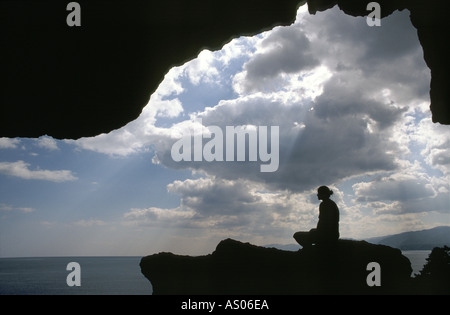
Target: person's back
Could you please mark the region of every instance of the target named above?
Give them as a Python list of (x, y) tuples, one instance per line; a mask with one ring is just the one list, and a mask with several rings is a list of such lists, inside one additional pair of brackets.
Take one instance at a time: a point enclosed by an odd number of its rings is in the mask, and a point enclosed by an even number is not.
[(318, 239), (318, 243), (325, 242), (331, 242), (336, 241), (339, 237), (339, 210), (336, 204), (333, 200), (329, 199), (324, 199), (321, 203), (319, 207), (319, 220), (317, 226)]
[(293, 236), (296, 241), (304, 248), (309, 248), (314, 244), (329, 245), (333, 246), (339, 238), (339, 210), (335, 202), (330, 199), (330, 196), (334, 193), (326, 186), (321, 186), (318, 190), (318, 199), (322, 201), (319, 207), (319, 220), (316, 228), (311, 229), (309, 232), (296, 232)]

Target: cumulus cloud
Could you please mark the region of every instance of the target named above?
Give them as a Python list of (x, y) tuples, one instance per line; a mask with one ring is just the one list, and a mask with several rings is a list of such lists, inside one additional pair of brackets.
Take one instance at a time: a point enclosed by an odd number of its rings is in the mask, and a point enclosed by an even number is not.
[[(416, 87), (429, 79), (414, 30), (406, 14), (396, 15), (384, 23), (381, 33), (372, 34), (373, 30), (356, 19), (349, 19), (337, 10), (332, 10), (320, 16), (313, 18), (300, 11), (297, 23), (287, 28), (278, 28), (260, 37), (255, 44), (256, 50), (243, 65), (243, 71), (234, 76), (233, 85), (239, 94), (237, 98), (226, 100), (195, 114), (207, 126), (213, 125), (221, 127), (245, 125), (260, 126), (280, 126), (280, 169), (274, 173), (260, 174), (257, 163), (180, 163), (176, 165), (161, 145), (155, 154), (159, 163), (177, 168), (185, 167), (204, 171), (210, 175), (231, 180), (242, 178), (264, 183), (273, 189), (287, 189), (298, 192), (314, 188), (323, 183), (330, 184), (355, 176), (375, 172), (395, 170), (399, 168), (399, 159), (407, 153), (409, 139), (393, 136), (400, 125), (404, 124), (406, 115), (411, 107), (427, 98), (424, 87), (418, 95)], [(388, 46), (404, 33), (408, 34), (395, 46), (402, 46), (394, 51)], [(384, 46), (388, 51), (388, 58), (375, 58), (373, 51), (382, 52)], [(271, 82), (268, 89), (260, 83), (265, 80)], [(339, 34), (339, 40), (332, 40), (333, 34)], [(345, 32), (353, 27), (357, 27), (356, 32)], [(326, 20), (326, 30), (319, 26)], [(417, 86), (409, 83), (415, 79)], [(364, 68), (370, 64), (370, 70)], [(442, 164), (446, 158), (440, 158)], [(415, 64), (413, 68), (406, 65)]]
[(3, 174), (20, 178), (28, 180), (42, 180), (56, 182), (60, 182), (73, 181), (78, 179), (74, 176), (71, 171), (67, 170), (43, 170), (39, 169), (35, 170), (30, 170), (29, 167), (31, 165), (23, 161), (19, 161), (15, 162), (0, 162), (0, 174)]
[(219, 72), (214, 64), (216, 60), (212, 52), (207, 50), (203, 50), (196, 59), (190, 62), (190, 66), (185, 68), (185, 73), (193, 84), (196, 85), (200, 84), (201, 82), (205, 83), (209, 83), (214, 82), (214, 80), (218, 78)]
[[(188, 167), (204, 171), (219, 178), (235, 179), (244, 178), (262, 182), (276, 189), (288, 189), (294, 191), (310, 190), (323, 183), (330, 184), (344, 178), (368, 172), (396, 169), (396, 155), (400, 150), (397, 141), (391, 138), (387, 129), (393, 116), (398, 117), (402, 111), (398, 109), (384, 108), (384, 104), (371, 103), (381, 109), (370, 108), (366, 112), (354, 104), (356, 114), (351, 111), (328, 117), (328, 111), (336, 110), (330, 104), (326, 110), (327, 103), (322, 99), (314, 104), (310, 103), (286, 104), (283, 98), (254, 95), (256, 96), (221, 102), (217, 107), (198, 114), (205, 126), (218, 126), (224, 130), (228, 125), (280, 126), (279, 144), (280, 148), (280, 167), (276, 173), (260, 173), (259, 168), (260, 162), (234, 163), (224, 162), (174, 163), (170, 154), (161, 149), (156, 152), (159, 163), (174, 167)], [(379, 111), (389, 112), (390, 118), (379, 118)], [(369, 113), (375, 118), (369, 118)], [(314, 106), (314, 110), (309, 110)]]
[(440, 170), (446, 177), (450, 176), (450, 129), (446, 125), (433, 124), (428, 117), (421, 120), (417, 127), (411, 131), (411, 139), (422, 147), (421, 153), (426, 157), (425, 159), (426, 163), (431, 167)]
[[(231, 237), (249, 237), (254, 238), (269, 237), (277, 237), (290, 238), (295, 231), (303, 229), (309, 229), (317, 224), (318, 210), (318, 201), (314, 190), (304, 194), (292, 194), (285, 191), (271, 191), (265, 190), (263, 185), (249, 181), (234, 181), (209, 177), (205, 178), (191, 179), (183, 181), (175, 181), (168, 185), (168, 190), (180, 196), (180, 204), (177, 208), (165, 209), (152, 207), (145, 209), (132, 209), (123, 215), (125, 222), (142, 226), (156, 227), (161, 226), (189, 229), (198, 229), (199, 233), (211, 231), (215, 234), (222, 234)], [(338, 198), (338, 202), (343, 202)]]
[[(428, 117), (430, 72), (423, 59), (423, 53), (407, 12), (396, 13), (384, 19), (382, 28), (368, 27), (364, 18), (349, 17), (336, 8), (310, 16), (305, 5), (299, 9), (296, 23), (288, 27), (280, 27), (251, 38), (243, 37), (233, 41), (218, 52), (204, 52), (195, 60), (170, 71), (139, 119), (123, 128), (106, 135), (75, 141), (80, 147), (109, 154), (127, 155), (151, 148), (154, 163), (175, 169), (191, 169), (202, 178), (172, 182), (167, 190), (180, 196), (180, 206), (172, 209), (151, 208), (130, 210), (125, 216), (128, 221), (152, 225), (156, 222), (184, 227), (246, 227), (250, 230), (271, 229), (276, 226), (293, 229), (295, 224), (311, 228), (317, 204), (305, 197), (320, 185), (336, 185), (353, 178), (354, 203), (343, 209), (346, 215), (344, 230), (355, 233), (351, 226), (364, 217), (368, 224), (396, 221), (390, 216), (401, 216), (412, 225), (418, 226), (412, 215), (427, 211), (443, 211), (448, 205), (448, 178), (450, 163), (448, 127), (433, 125)], [(216, 126), (225, 130), (226, 126), (279, 126), (279, 169), (272, 173), (260, 173), (260, 162), (175, 162), (170, 154), (173, 143), (190, 131), (197, 118), (206, 126)], [(226, 85), (230, 91), (227, 97), (200, 108), (186, 86), (205, 87), (201, 93), (214, 95), (217, 87)], [(414, 160), (424, 160), (427, 166), (439, 171), (447, 178), (429, 175), (425, 166)], [(361, 180), (364, 175), (375, 179), (369, 182)], [(366, 217), (369, 210), (373, 216)]]
[(395, 201), (402, 200), (402, 201), (426, 198), (429, 197), (434, 196), (436, 192), (430, 184), (429, 179), (421, 178), (418, 176), (410, 174), (406, 175), (392, 174), (394, 175), (379, 178), (369, 183), (358, 183), (354, 188), (358, 197), (357, 201), (361, 202), (374, 201), (386, 201), (384, 200)]
[(275, 80), (283, 82), (280, 77), (284, 74), (300, 73), (302, 71), (309, 70), (320, 64), (319, 61), (313, 56), (310, 47), (310, 42), (304, 33), (293, 27), (294, 28), (279, 28), (273, 32), (259, 43), (259, 48), (248, 63), (244, 64), (244, 72), (239, 75), (239, 83), (235, 82), (235, 88), (242, 94), (260, 90), (273, 90), (274, 86), (280, 88), (282, 85)]
[(56, 140), (50, 137), (40, 137), (40, 138), (35, 141), (37, 141), (36, 145), (41, 148), (43, 148), (51, 151), (56, 150), (58, 150), (58, 146)]
[(431, 211), (446, 213), (448, 212), (450, 186), (449, 182), (442, 178), (438, 178), (428, 175), (422, 167), (421, 168), (417, 162), (399, 172), (380, 176), (369, 182), (361, 182), (353, 185), (357, 202), (364, 203), (371, 207), (376, 215), (391, 214), (418, 213)]
[(15, 149), (20, 144), (20, 140), (19, 139), (15, 139), (2, 137), (1, 139), (0, 137), (0, 149)]

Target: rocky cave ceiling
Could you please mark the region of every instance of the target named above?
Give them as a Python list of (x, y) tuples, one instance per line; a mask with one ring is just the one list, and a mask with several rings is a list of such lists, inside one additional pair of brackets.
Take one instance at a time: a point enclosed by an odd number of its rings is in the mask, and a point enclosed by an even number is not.
[[(280, 25), (289, 25), (294, 23), (298, 6), (307, 3), (311, 14), (337, 6), (347, 14), (353, 16), (367, 16), (367, 0), (230, 0), (221, 2), (206, 0), (155, 0), (78, 1), (82, 8), (82, 27), (68, 27), (66, 23), (68, 1), (0, 1), (0, 31), (2, 42), (0, 60), (2, 77), (1, 94), (0, 137), (36, 137), (48, 135), (58, 139), (74, 139), (106, 133), (123, 126), (137, 118), (169, 69), (195, 58), (202, 49), (217, 50), (232, 39), (244, 35), (253, 35)], [(435, 123), (450, 124), (450, 90), (447, 86), (446, 76), (449, 72), (449, 46), (446, 42), (449, 26), (446, 17), (450, 5), (443, 0), (377, 0), (382, 9), (382, 18), (400, 10), (409, 9), (412, 24), (417, 30), (419, 40), (423, 48), (425, 61), (431, 71), (430, 94), (430, 115)]]

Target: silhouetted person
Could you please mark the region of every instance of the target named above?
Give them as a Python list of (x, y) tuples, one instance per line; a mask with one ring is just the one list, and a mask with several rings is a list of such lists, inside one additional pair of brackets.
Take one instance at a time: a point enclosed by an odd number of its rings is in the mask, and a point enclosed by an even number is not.
[(318, 199), (322, 201), (319, 207), (319, 220), (316, 228), (311, 229), (309, 232), (296, 232), (293, 236), (296, 241), (304, 248), (310, 248), (312, 244), (329, 245), (334, 245), (339, 238), (339, 210), (335, 202), (330, 199), (330, 196), (334, 193), (326, 186), (322, 186), (318, 188), (318, 193), (317, 195)]

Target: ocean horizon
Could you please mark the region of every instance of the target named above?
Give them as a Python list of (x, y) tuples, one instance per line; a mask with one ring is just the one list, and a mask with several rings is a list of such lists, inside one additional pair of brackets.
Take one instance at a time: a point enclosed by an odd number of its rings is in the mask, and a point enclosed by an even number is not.
[[(0, 258), (0, 295), (152, 295), (152, 284), (147, 280), (141, 272), (139, 264), (142, 257), (134, 256), (106, 256), (94, 257), (85, 256), (81, 257), (34, 257), (12, 258)], [(66, 280), (73, 269), (65, 270), (70, 262), (77, 262), (80, 266), (80, 286), (69, 286)]]
[[(142, 257), (138, 256), (84, 256), (80, 257), (34, 257), (0, 258), (0, 295), (151, 295), (153, 291), (151, 283), (144, 276), (141, 272), (139, 264)], [(401, 252), (410, 260), (413, 271), (411, 277), (419, 273), (422, 269), (431, 250), (413, 250)], [(69, 262), (77, 262), (80, 266), (80, 286), (69, 286), (66, 281), (72, 269), (66, 270)]]
[(419, 273), (423, 268), (427, 261), (426, 260), (431, 252), (433, 250), (405, 250), (401, 253), (410, 260), (412, 269), (413, 270), (411, 275), (412, 277)]

